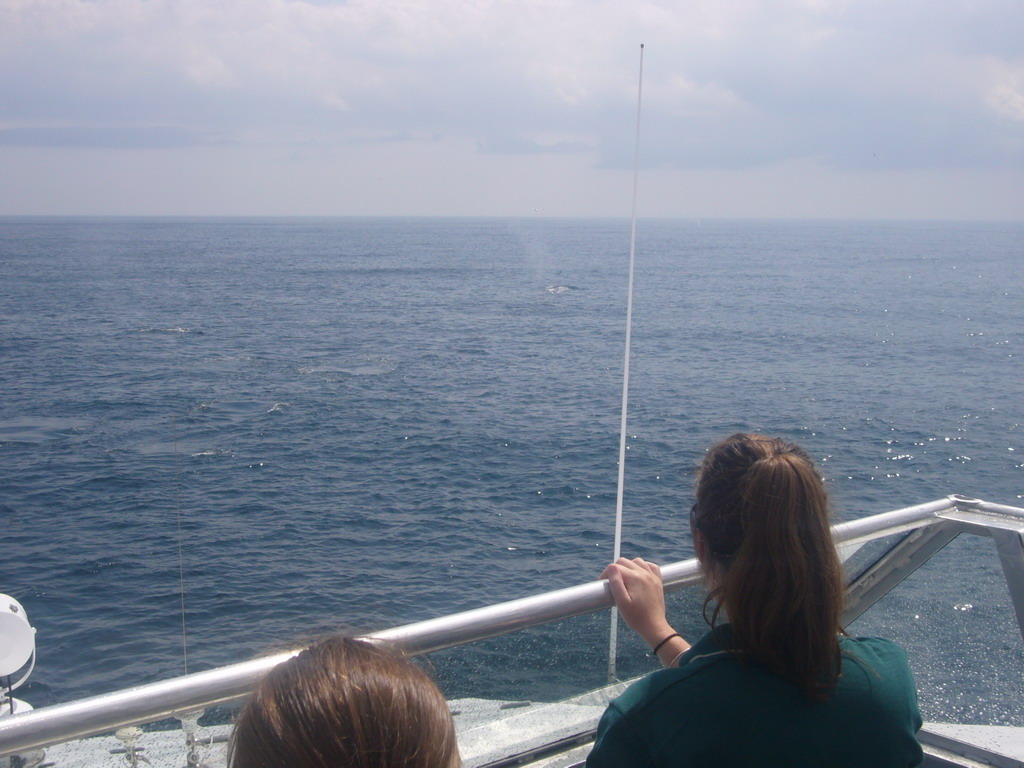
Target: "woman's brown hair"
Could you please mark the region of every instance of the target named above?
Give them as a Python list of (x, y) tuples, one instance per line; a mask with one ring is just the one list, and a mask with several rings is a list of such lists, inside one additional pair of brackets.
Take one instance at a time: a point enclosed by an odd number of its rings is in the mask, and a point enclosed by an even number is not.
[(714, 627), (723, 607), (733, 630), (733, 649), (797, 684), (810, 699), (825, 699), (838, 678), (841, 660), (838, 640), (844, 595), (843, 571), (831, 536), (827, 492), (810, 457), (795, 444), (756, 435), (736, 434), (709, 450), (697, 475), (694, 523), (705, 539), (705, 565), (713, 587), (708, 599), (718, 603), (709, 622)]
[(256, 689), (236, 723), (229, 750), (230, 768), (454, 768), (460, 763), (453, 721), (444, 697), (423, 670), (396, 652), (351, 638), (335, 637), (319, 642), (271, 670)]

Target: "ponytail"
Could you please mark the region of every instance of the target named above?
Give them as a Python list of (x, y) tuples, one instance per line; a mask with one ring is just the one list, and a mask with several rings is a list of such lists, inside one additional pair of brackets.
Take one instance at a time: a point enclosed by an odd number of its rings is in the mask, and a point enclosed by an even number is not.
[(710, 623), (714, 628), (720, 611), (724, 607), (733, 630), (733, 651), (745, 655), (799, 686), (812, 699), (825, 699), (839, 677), (840, 657), (838, 639), (844, 594), (842, 570), (830, 533), (827, 492), (809, 456), (795, 444), (753, 435), (734, 435), (710, 451), (698, 474), (695, 524), (705, 536), (705, 569), (712, 574), (715, 586), (708, 599), (718, 601)]

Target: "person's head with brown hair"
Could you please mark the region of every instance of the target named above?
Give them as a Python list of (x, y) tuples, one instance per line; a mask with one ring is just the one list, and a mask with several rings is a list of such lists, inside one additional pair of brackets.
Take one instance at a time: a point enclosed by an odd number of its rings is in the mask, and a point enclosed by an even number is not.
[(236, 722), (229, 749), (229, 766), (236, 768), (456, 768), (461, 764), (452, 717), (442, 694), (424, 671), (396, 652), (352, 638), (334, 637), (318, 642), (270, 671), (253, 693)]
[(836, 683), (840, 667), (839, 634), (844, 595), (843, 571), (831, 536), (828, 499), (824, 484), (809, 456), (795, 444), (758, 435), (736, 434), (710, 449), (698, 471), (692, 521), (697, 552), (711, 589), (709, 597), (718, 603), (709, 622), (714, 626), (723, 609), (734, 632), (734, 648), (797, 684), (810, 698), (824, 698)]

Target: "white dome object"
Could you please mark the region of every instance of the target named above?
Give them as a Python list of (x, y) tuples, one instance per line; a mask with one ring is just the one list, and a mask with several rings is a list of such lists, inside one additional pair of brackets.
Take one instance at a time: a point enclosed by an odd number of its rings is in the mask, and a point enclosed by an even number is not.
[(0, 678), (12, 675), (23, 667), (33, 655), (35, 650), (35, 630), (29, 623), (24, 609), (18, 601), (7, 595), (0, 594)]
[(0, 710), (0, 718), (8, 717), (14, 715), (33, 710), (32, 706), (23, 700), (15, 698), (4, 699), (3, 707)]

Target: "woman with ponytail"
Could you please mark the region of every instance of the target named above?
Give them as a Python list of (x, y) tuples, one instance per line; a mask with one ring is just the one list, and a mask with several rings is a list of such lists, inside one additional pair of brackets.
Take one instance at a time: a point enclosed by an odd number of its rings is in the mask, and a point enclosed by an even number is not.
[(880, 638), (849, 638), (840, 626), (845, 588), (842, 569), (831, 536), (826, 489), (810, 457), (795, 444), (756, 435), (736, 434), (711, 449), (699, 469), (690, 523), (697, 554), (709, 590), (703, 613), (711, 630), (692, 647), (667, 621), (659, 566), (641, 559), (621, 558), (603, 571), (623, 619), (648, 643), (666, 668), (639, 681), (611, 703), (601, 721), (588, 768), (728, 768), (732, 766), (870, 768), (919, 766), (923, 755), (915, 735), (921, 724), (914, 681), (902, 648)]

